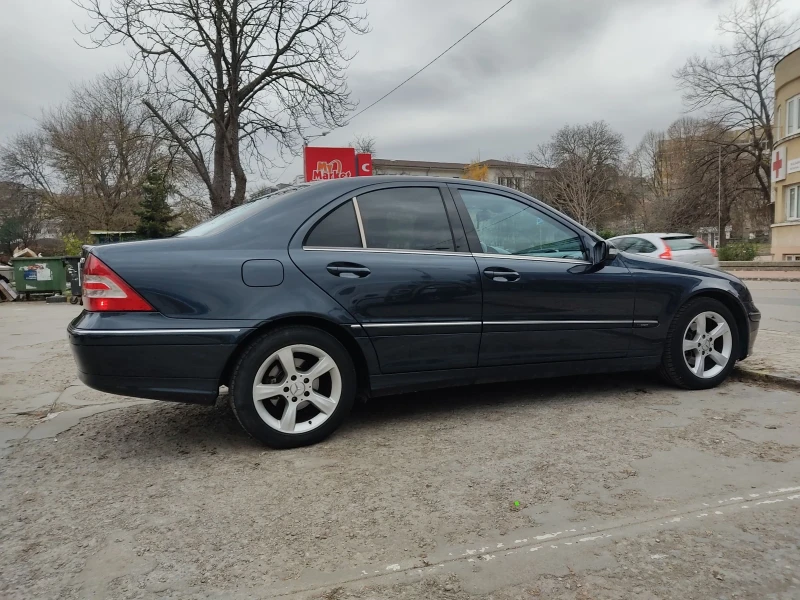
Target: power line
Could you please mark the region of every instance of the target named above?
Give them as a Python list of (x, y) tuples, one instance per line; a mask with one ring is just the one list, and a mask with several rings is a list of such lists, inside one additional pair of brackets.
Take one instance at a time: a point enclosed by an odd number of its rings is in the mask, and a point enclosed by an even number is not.
[(424, 66), (395, 87), (384, 95), (363, 109), (358, 112), (347, 121), (348, 126), (352, 120), (365, 112), (392, 94), (425, 70), (437, 61), (484, 24), (510, 4), (514, 0), (509, 0), (502, 5), (455, 42), (432, 60)]
[[(354, 119), (385, 99), (428, 68), (484, 24), (505, 8), (507, 6), (513, 2), (513, 0), (507, 0), (506, 2), (480, 22), (436, 57), (391, 90), (369, 105), (352, 116), (343, 127), (349, 125)], [(296, 162), (296, 156), (285, 168), (279, 177), (283, 177), (284, 173)], [(329, 133), (342, 127), (334, 127), (325, 134)]]

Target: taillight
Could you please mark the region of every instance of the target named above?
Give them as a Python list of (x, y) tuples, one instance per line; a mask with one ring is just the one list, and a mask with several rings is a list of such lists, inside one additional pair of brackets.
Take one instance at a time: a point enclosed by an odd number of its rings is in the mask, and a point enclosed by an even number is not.
[(717, 251), (704, 240), (702, 238), (698, 238), (711, 252), (713, 257), (717, 257)]
[(154, 311), (154, 308), (121, 278), (105, 264), (93, 254), (89, 254), (83, 269), (83, 288), (84, 308), (88, 311), (94, 312), (109, 311), (119, 312), (140, 311)]
[(671, 249), (669, 245), (665, 244), (665, 251), (660, 254), (658, 258), (669, 260), (673, 259), (672, 258), (672, 253)]

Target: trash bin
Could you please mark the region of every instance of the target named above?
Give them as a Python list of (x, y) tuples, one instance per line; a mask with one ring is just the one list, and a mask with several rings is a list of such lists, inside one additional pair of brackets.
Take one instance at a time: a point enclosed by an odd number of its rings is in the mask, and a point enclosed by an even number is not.
[(81, 270), (80, 266), (81, 258), (80, 256), (75, 256), (73, 257), (67, 256), (62, 259), (65, 266), (66, 274), (66, 280), (70, 288), (71, 297), (70, 302), (73, 304), (77, 304), (81, 301), (82, 291)]
[(24, 257), (20, 257), (11, 259), (11, 265), (14, 271), (14, 280), (17, 293), (23, 294), (56, 293), (62, 294), (66, 288), (66, 271), (62, 257), (38, 257), (34, 258)]

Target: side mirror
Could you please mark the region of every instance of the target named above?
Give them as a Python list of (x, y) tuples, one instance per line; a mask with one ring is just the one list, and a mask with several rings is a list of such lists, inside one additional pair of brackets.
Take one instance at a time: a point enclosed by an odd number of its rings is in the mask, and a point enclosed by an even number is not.
[(618, 254), (618, 250), (612, 243), (602, 240), (596, 243), (591, 252), (591, 260), (593, 265), (601, 265), (613, 261)]

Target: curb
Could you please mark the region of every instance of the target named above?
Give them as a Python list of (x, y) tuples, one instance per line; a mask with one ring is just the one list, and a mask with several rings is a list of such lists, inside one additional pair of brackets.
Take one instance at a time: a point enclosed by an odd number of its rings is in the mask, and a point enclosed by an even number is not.
[(793, 282), (800, 282), (800, 276), (796, 277), (786, 277), (782, 278), (766, 276), (745, 277), (741, 277), (737, 274), (736, 270), (729, 270), (725, 272), (735, 275), (743, 281), (754, 281)]
[(777, 372), (769, 372), (746, 367), (742, 365), (737, 365), (734, 370), (734, 375), (741, 380), (768, 384), (792, 391), (800, 392), (800, 376)]

